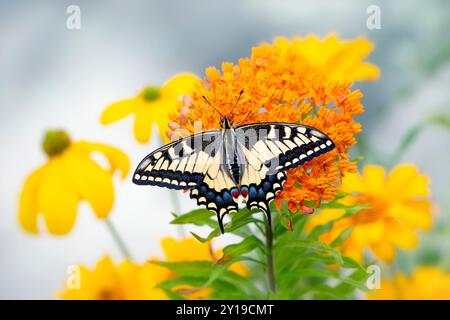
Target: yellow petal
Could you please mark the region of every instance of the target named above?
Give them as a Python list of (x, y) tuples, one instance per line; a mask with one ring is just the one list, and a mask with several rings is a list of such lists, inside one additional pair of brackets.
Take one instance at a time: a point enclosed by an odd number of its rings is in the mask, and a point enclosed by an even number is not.
[(307, 223), (306, 228), (306, 230), (311, 231), (316, 227), (327, 223), (344, 215), (347, 212), (343, 209), (323, 209), (323, 210), (316, 214), (312, 215)]
[(212, 260), (211, 252), (209, 243), (202, 243), (195, 239), (189, 238), (178, 240), (171, 238), (164, 238), (161, 242), (168, 261), (172, 262), (185, 261), (197, 261)]
[(163, 97), (154, 103), (152, 107), (154, 111), (152, 115), (153, 123), (157, 125), (160, 136), (164, 143), (170, 142), (170, 140), (165, 133), (168, 131), (169, 116), (172, 112), (176, 111), (178, 106), (181, 102), (176, 98), (171, 98)]
[(395, 195), (395, 198), (400, 200), (405, 199), (416, 197), (424, 197), (430, 194), (428, 186), (429, 182), (428, 177), (421, 175), (415, 166), (410, 164), (404, 164), (396, 167), (392, 170), (388, 178), (387, 185), (387, 189), (386, 193), (389, 194)]
[(356, 173), (349, 173), (344, 176), (344, 177), (342, 181), (341, 188), (342, 191), (348, 193), (365, 193), (366, 189), (366, 187), (364, 184), (360, 175)]
[(169, 129), (168, 128), (168, 121), (163, 123), (158, 123), (158, 131), (161, 138), (164, 144), (165, 143), (170, 143), (171, 141), (166, 134)]
[(50, 233), (57, 235), (63, 235), (68, 233), (73, 226), (76, 218), (77, 206), (80, 198), (65, 174), (62, 159), (56, 158), (51, 160), (46, 171), (45, 176), (42, 180), (37, 196), (38, 206), (39, 210), (44, 216), (47, 227)]
[(393, 246), (387, 241), (380, 241), (380, 242), (373, 244), (370, 246), (375, 255), (382, 260), (388, 262), (392, 260), (395, 256), (395, 251)]
[[(164, 291), (156, 286), (163, 281), (169, 279), (171, 272), (166, 268), (161, 267), (151, 263), (145, 263), (145, 265), (140, 267), (139, 278), (139, 282), (141, 286), (142, 294), (140, 297), (136, 297), (136, 299), (166, 299), (168, 298)], [(133, 288), (130, 289), (133, 290)]]
[(386, 172), (382, 166), (370, 165), (364, 167), (362, 175), (363, 177), (363, 183), (365, 186), (365, 193), (368, 194), (377, 195), (383, 193), (385, 189)]
[(370, 300), (395, 300), (399, 299), (398, 290), (393, 282), (390, 281), (386, 279), (382, 279), (380, 286), (380, 289), (375, 289), (367, 294), (367, 298)]
[(348, 256), (356, 261), (361, 262), (362, 262), (363, 258), (364, 248), (357, 245), (351, 241), (350, 237), (344, 244), (342, 248), (342, 252), (347, 256)]
[(410, 202), (401, 202), (403, 203), (396, 202), (390, 205), (385, 211), (386, 215), (390, 217), (398, 220), (411, 227), (419, 228), (425, 231), (429, 229), (432, 224), (432, 220), (431, 205), (429, 201), (412, 201)]
[(409, 227), (405, 225), (399, 221), (392, 220), (387, 223), (386, 228), (387, 228), (386, 233), (387, 237), (393, 244), (406, 249), (416, 248), (418, 240), (416, 233)]
[(111, 173), (107, 170), (104, 169), (94, 161), (90, 159), (88, 155), (82, 152), (77, 148), (72, 148), (65, 152), (63, 161), (65, 173), (74, 187), (77, 191), (81, 198), (89, 202), (91, 206), (98, 218), (106, 218), (111, 210), (114, 199), (114, 192)]
[(380, 75), (380, 71), (379, 68), (374, 65), (370, 63), (361, 63), (355, 68), (350, 72), (350, 77), (355, 81), (370, 80), (374, 80), (378, 79)]
[(382, 241), (385, 236), (385, 226), (384, 221), (380, 220), (369, 223), (365, 223), (357, 224), (353, 230), (351, 237), (353, 242), (357, 243), (358, 246), (365, 247), (372, 243)]
[(129, 115), (134, 111), (139, 100), (135, 98), (127, 99), (119, 101), (108, 106), (103, 112), (100, 119), (101, 123), (105, 125), (109, 124), (124, 118)]
[(84, 149), (86, 153), (97, 151), (103, 154), (108, 160), (111, 168), (111, 173), (118, 169), (121, 173), (122, 178), (125, 178), (127, 175), (130, 167), (130, 163), (128, 158), (126, 154), (119, 149), (114, 147), (103, 144), (97, 143), (92, 143), (84, 141), (77, 142), (77, 147)]
[(45, 174), (48, 166), (44, 165), (32, 173), (26, 180), (21, 191), (19, 201), (19, 214), (18, 216), (20, 225), (27, 231), (31, 233), (38, 234), (37, 216), (38, 212), (37, 195), (38, 189)]
[(155, 118), (153, 114), (155, 109), (151, 106), (155, 103), (151, 103), (145, 108), (141, 108), (136, 112), (134, 124), (134, 130), (135, 138), (141, 143), (145, 143), (149, 141), (151, 137), (152, 129), (153, 125), (153, 121)]
[(167, 81), (161, 88), (161, 95), (164, 96), (169, 95), (174, 96), (178, 96), (187, 94), (191, 94), (197, 84), (198, 85), (200, 83), (200, 79), (193, 74), (189, 73), (181, 73), (174, 76)]

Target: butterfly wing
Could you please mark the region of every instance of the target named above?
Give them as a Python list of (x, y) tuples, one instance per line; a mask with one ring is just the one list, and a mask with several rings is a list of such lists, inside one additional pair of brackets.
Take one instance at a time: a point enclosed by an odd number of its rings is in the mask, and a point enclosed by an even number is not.
[(220, 130), (212, 130), (190, 136), (165, 145), (146, 156), (137, 167), (133, 176), (133, 182), (140, 185), (153, 185), (175, 189), (190, 189), (199, 185), (208, 173), (208, 169), (216, 155), (217, 151), (221, 149), (222, 135)]
[(235, 188), (234, 182), (225, 174), (223, 170), (219, 170), (217, 175), (215, 178), (205, 177), (205, 180), (197, 187), (190, 190), (190, 197), (196, 200), (198, 205), (203, 205), (208, 209), (216, 213), (221, 232), (224, 233), (223, 219), (225, 215), (238, 211), (238, 205), (232, 196), (233, 188)]
[(257, 208), (265, 213), (270, 224), (270, 215), (269, 204), (281, 190), (286, 178), (285, 171), (298, 166), (312, 159), (333, 149), (335, 145), (328, 136), (319, 130), (305, 125), (285, 123), (261, 123), (241, 126), (236, 129), (237, 139), (245, 157), (246, 162), (243, 177), (241, 183), (241, 188), (247, 188), (247, 207), (251, 209)]
[(222, 148), (223, 140), (222, 131), (215, 130), (201, 133), (173, 142), (158, 149), (146, 156), (137, 167), (133, 177), (133, 182), (140, 185), (153, 185), (175, 189), (190, 189), (190, 197), (196, 201), (198, 205), (203, 205), (208, 209), (216, 213), (220, 227), (223, 233), (223, 218), (226, 214), (238, 211), (238, 206), (230, 194), (235, 185), (223, 170), (222, 163), (223, 159)]
[[(154, 151), (143, 159), (134, 173), (133, 182), (142, 185), (153, 185), (176, 189), (190, 189), (190, 197), (196, 201), (198, 205), (203, 205), (217, 214), (220, 227), (223, 233), (223, 218), (226, 214), (238, 211), (236, 200), (233, 195), (237, 190), (235, 184), (227, 174), (223, 162), (223, 130), (214, 130), (201, 133), (173, 142)], [(247, 199), (247, 207), (251, 209), (258, 208), (265, 213), (270, 224), (270, 215), (269, 204), (275, 197), (276, 193), (281, 190), (286, 178), (284, 171), (302, 164), (309, 160), (334, 148), (333, 142), (322, 132), (314, 128), (306, 126), (286, 123), (263, 123), (242, 126), (237, 128), (235, 132), (240, 152), (243, 156), (243, 170), (240, 193)]]

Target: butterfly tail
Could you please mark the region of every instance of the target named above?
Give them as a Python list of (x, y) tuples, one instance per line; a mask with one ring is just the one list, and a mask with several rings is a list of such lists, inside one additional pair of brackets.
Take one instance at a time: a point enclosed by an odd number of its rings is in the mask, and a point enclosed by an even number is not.
[(223, 216), (222, 216), (218, 213), (217, 212), (217, 217), (219, 226), (221, 231), (221, 234), (224, 234), (225, 233), (224, 229), (223, 220)]
[(286, 181), (286, 174), (283, 172), (279, 172), (275, 175), (270, 175), (265, 178), (259, 185), (250, 185), (249, 188), (247, 207), (250, 209), (258, 209), (264, 213), (267, 219), (269, 225), (270, 227), (272, 223), (271, 219), (270, 204), (275, 198), (276, 194), (282, 190), (284, 182)]

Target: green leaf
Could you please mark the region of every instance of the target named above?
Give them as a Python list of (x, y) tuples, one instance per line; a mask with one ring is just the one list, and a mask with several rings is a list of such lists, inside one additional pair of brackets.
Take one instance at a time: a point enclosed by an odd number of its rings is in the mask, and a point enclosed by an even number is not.
[(252, 251), (256, 248), (261, 248), (262, 250), (266, 249), (264, 244), (261, 240), (254, 236), (251, 236), (246, 238), (242, 241), (240, 243), (234, 244), (229, 245), (223, 248), (223, 260), (227, 260), (235, 258)]
[[(253, 222), (256, 223), (264, 223), (263, 221), (253, 218), (252, 215), (255, 212), (245, 208), (230, 217), (232, 217), (231, 223), (224, 224), (224, 231), (227, 233), (233, 233), (237, 235), (242, 236), (242, 230), (238, 230), (248, 224)], [(218, 226), (209, 233), (207, 237), (202, 237), (191, 231), (191, 233), (195, 238), (201, 242), (206, 242), (210, 241), (214, 238), (220, 236), (221, 234), (220, 228)]]
[(441, 126), (445, 128), (450, 129), (450, 117), (446, 114), (436, 114), (429, 117), (423, 122), (418, 124), (409, 130), (403, 137), (399, 145), (396, 149), (396, 151), (389, 161), (389, 165), (392, 166), (399, 162), (402, 158), (405, 153), (412, 144), (416, 141), (418, 137), (426, 128), (434, 126)]
[(340, 218), (347, 217), (348, 217), (356, 214), (363, 210), (368, 208), (368, 205), (364, 204), (360, 204), (346, 205), (341, 203), (337, 201), (333, 201), (324, 205), (323, 208), (336, 209), (343, 209), (347, 212)]
[[(164, 290), (169, 297), (169, 298), (177, 300), (185, 299), (183, 295), (172, 290), (180, 286), (188, 286), (193, 288), (202, 289), (205, 281), (204, 278), (200, 278), (187, 276), (177, 276), (164, 281), (158, 284), (157, 288), (158, 287)], [(231, 299), (250, 299), (255, 298), (247, 292), (241, 288), (243, 286), (235, 284), (220, 279), (212, 283), (209, 287), (214, 290), (208, 297), (216, 299), (222, 297), (222, 299), (226, 298)]]
[(342, 265), (344, 268), (353, 269), (363, 270), (365, 273), (365, 269), (357, 262), (351, 258), (347, 256), (342, 255), (343, 263)]
[(330, 246), (334, 248), (337, 247), (345, 241), (351, 234), (353, 230), (354, 229), (350, 227), (350, 228), (345, 229), (330, 245)]
[(149, 262), (151, 263), (162, 266), (178, 274), (192, 277), (203, 278), (208, 278), (211, 272), (213, 271), (214, 265), (212, 261), (192, 261), (174, 262), (160, 261), (154, 260)]
[(328, 254), (334, 258), (338, 263), (342, 264), (343, 262), (342, 258), (340, 253), (327, 245), (319, 241), (307, 240), (292, 240), (288, 242), (274, 245), (276, 250), (293, 250), (297, 249), (306, 250), (317, 251), (322, 252)]
[(362, 268), (355, 271), (346, 278), (346, 281), (344, 281), (335, 288), (340, 292), (344, 294), (348, 294), (352, 293), (355, 289), (355, 288), (359, 289), (363, 291), (367, 291), (368, 289), (365, 283), (366, 280), (368, 276), (367, 272), (363, 269)]
[(216, 223), (210, 218), (214, 216), (214, 213), (209, 210), (205, 209), (196, 209), (184, 214), (178, 216), (169, 223), (174, 224), (184, 224), (207, 225), (213, 225)]

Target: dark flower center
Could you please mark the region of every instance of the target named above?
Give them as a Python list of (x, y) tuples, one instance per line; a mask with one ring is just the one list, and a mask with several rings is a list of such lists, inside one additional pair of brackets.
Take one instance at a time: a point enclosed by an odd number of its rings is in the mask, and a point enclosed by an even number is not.
[(65, 131), (61, 130), (47, 130), (44, 136), (42, 145), (43, 149), (48, 156), (51, 157), (62, 153), (71, 143), (69, 135)]
[(147, 101), (152, 101), (157, 100), (160, 96), (160, 90), (158, 87), (154, 86), (148, 86), (143, 90), (141, 94), (143, 98)]

